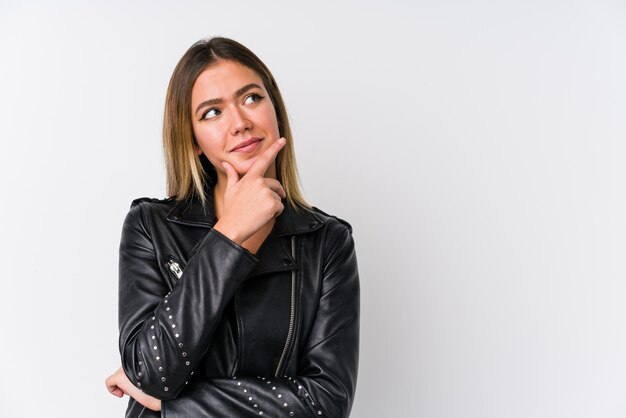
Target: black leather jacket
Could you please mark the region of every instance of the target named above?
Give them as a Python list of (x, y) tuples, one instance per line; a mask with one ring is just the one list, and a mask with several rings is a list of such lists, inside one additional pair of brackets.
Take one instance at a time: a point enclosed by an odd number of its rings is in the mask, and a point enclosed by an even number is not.
[(197, 200), (176, 201), (172, 199), (139, 198), (133, 201), (123, 224), (119, 263), (119, 345), (123, 369), (131, 381), (146, 393), (162, 400), (162, 413), (152, 412), (130, 398), (126, 417), (151, 417), (182, 418), (267, 416), (272, 417), (348, 417), (351, 409), (357, 380), (359, 328), (359, 280), (355, 248), (350, 223), (316, 209), (299, 215), (289, 204), (277, 218), (273, 229), (257, 253), (253, 254), (212, 228), (215, 221), (212, 202), (204, 212)]

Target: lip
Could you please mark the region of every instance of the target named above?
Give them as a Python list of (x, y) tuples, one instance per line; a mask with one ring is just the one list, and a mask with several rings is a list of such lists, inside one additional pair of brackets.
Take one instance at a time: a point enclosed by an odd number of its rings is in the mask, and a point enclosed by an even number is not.
[(263, 139), (261, 138), (250, 138), (249, 140), (243, 141), (238, 144), (236, 144), (238, 145), (229, 151), (232, 152), (251, 144), (255, 142), (259, 142)]

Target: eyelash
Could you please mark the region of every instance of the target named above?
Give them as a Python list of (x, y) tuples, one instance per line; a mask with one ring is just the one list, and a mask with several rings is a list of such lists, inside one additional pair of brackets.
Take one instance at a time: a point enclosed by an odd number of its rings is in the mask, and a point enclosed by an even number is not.
[[(264, 99), (265, 96), (262, 96), (256, 93), (253, 93), (246, 97), (246, 99), (244, 101), (251, 97), (255, 97), (258, 98), (254, 101), (255, 103), (263, 99)], [(203, 113), (200, 119), (200, 121), (204, 120), (208, 120), (209, 119), (205, 119), (207, 114), (211, 111), (215, 110), (219, 111), (219, 109), (217, 108), (210, 108), (203, 112)], [(213, 118), (208, 118), (211, 119)]]

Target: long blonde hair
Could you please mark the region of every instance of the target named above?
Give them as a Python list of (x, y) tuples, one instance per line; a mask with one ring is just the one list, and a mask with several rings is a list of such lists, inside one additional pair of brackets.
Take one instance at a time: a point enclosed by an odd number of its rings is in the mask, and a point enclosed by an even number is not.
[(196, 42), (190, 47), (177, 64), (169, 83), (166, 95), (163, 128), (163, 142), (167, 181), (167, 195), (179, 201), (196, 196), (204, 206), (210, 197), (206, 195), (207, 185), (210, 189), (216, 180), (215, 169), (204, 155), (197, 155), (195, 151), (196, 141), (192, 126), (191, 113), (191, 96), (192, 88), (198, 76), (207, 68), (220, 60), (230, 60), (243, 65), (255, 71), (263, 82), (275, 109), (280, 136), (285, 137), (287, 141), (275, 159), (277, 180), (283, 185), (288, 201), (298, 212), (303, 208), (311, 209), (301, 193), (291, 130), (285, 105), (276, 81), (267, 66), (248, 48), (234, 40), (222, 37), (214, 37)]

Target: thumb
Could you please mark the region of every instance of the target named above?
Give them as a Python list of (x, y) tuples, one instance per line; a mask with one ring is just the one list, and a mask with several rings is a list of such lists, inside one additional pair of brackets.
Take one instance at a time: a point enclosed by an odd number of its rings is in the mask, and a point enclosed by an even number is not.
[(227, 182), (226, 189), (227, 189), (235, 185), (239, 180), (239, 175), (232, 165), (225, 161), (223, 161), (222, 164), (223, 167), (226, 172), (227, 178)]

